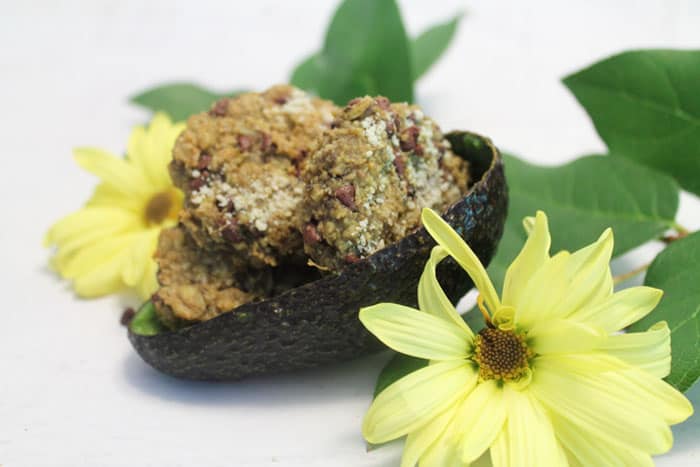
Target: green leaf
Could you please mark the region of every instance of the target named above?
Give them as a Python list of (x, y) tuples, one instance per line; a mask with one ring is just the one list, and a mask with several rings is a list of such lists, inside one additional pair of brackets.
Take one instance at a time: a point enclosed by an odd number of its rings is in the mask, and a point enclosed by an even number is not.
[(630, 327), (632, 331), (645, 331), (656, 322), (666, 320), (671, 331), (672, 363), (671, 372), (666, 380), (681, 391), (689, 389), (700, 376), (700, 231), (673, 242), (657, 256), (648, 269), (645, 280), (646, 285), (662, 289), (665, 295), (654, 311)]
[(393, 383), (404, 376), (425, 366), (429, 363), (427, 360), (420, 359), (401, 354), (395, 354), (391, 360), (387, 363), (380, 373), (375, 386), (374, 395), (375, 398), (381, 392)]
[(381, 94), (394, 101), (413, 101), (413, 85), (410, 46), (399, 10), (394, 0), (345, 0), (336, 11), (327, 31), (322, 51), (307, 58), (294, 70), (291, 80), (292, 84), (343, 105), (356, 96)]
[(435, 63), (446, 50), (453, 38), (463, 14), (461, 13), (446, 22), (435, 25), (426, 30), (413, 40), (411, 45), (413, 74), (413, 79), (417, 80)]
[(303, 60), (295, 69), (292, 74), (290, 81), (291, 84), (299, 88), (318, 95), (319, 83), (323, 74), (323, 66), (322, 66), (320, 54), (316, 53)]
[(147, 90), (135, 96), (131, 97), (130, 101), (134, 103), (156, 112), (160, 111), (169, 114), (173, 120), (178, 121), (184, 120), (191, 115), (208, 110), (214, 102), (224, 97), (231, 97), (241, 92), (218, 93), (207, 90), (195, 84), (181, 82), (183, 83), (171, 83), (157, 86)]
[(678, 180), (683, 188), (700, 195), (700, 51), (658, 50), (641, 50), (626, 52), (606, 59), (565, 78), (564, 82), (590, 115), (598, 132), (614, 155), (628, 157), (670, 174)]
[(652, 169), (623, 158), (599, 156), (587, 156), (558, 167), (546, 167), (530, 164), (513, 156), (505, 155), (506, 178), (509, 186), (509, 211), (504, 234), (499, 244), (498, 250), (488, 269), (495, 284), (500, 291), (505, 271), (522, 247), (527, 236), (521, 222), (525, 216), (532, 216), (538, 210), (543, 210), (548, 216), (552, 238), (552, 253), (562, 250), (575, 250), (595, 241), (605, 228), (612, 227), (615, 241), (614, 255), (619, 255), (658, 236), (673, 225), (679, 201), (679, 188), (673, 179)]
[(399, 10), (394, 0), (345, 0), (337, 10), (327, 32), (321, 58), (326, 64), (326, 73), (319, 86), (319, 94), (338, 103), (345, 103), (352, 98), (365, 94), (382, 94), (394, 101), (413, 101), (412, 79), (409, 44)]

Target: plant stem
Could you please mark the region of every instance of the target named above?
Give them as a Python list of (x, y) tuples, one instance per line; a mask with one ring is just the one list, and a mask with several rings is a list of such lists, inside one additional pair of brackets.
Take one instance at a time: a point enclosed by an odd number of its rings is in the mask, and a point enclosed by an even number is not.
[(621, 274), (613, 277), (613, 281), (615, 285), (616, 285), (629, 279), (645, 271), (649, 268), (650, 264), (651, 263), (647, 263), (626, 273)]
[(675, 222), (672, 222), (672, 227), (679, 233), (679, 237), (683, 237), (688, 235), (690, 234), (690, 230), (686, 228)]
[(659, 236), (659, 240), (666, 244), (670, 244), (672, 242), (680, 239), (685, 237), (690, 234), (690, 230), (674, 222), (670, 226), (677, 232), (674, 234), (670, 234), (660, 237)]

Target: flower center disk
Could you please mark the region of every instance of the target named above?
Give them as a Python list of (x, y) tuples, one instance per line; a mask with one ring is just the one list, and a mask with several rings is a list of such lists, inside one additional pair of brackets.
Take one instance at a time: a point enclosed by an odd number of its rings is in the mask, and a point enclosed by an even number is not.
[(475, 340), (474, 359), (479, 365), (479, 375), (482, 380), (497, 379), (505, 381), (517, 380), (528, 372), (529, 368), (528, 360), (534, 355), (525, 342), (524, 336), (513, 331), (490, 328), (486, 328), (478, 333)]
[(178, 208), (177, 205), (177, 201), (173, 193), (169, 191), (164, 191), (157, 193), (150, 198), (145, 208), (145, 219), (148, 224), (160, 224), (169, 217), (172, 217), (173, 210), (176, 214)]

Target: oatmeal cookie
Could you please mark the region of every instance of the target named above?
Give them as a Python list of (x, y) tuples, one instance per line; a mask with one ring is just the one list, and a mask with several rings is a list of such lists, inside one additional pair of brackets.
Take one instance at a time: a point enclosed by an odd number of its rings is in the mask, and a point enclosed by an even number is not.
[(218, 254), (213, 254), (200, 249), (180, 225), (161, 232), (155, 258), (159, 267), (157, 278), (161, 286), (152, 299), (157, 313), (161, 321), (169, 327), (174, 329), (195, 322), (211, 319), (240, 305), (260, 298), (259, 294), (246, 292), (241, 289), (241, 283), (236, 277), (241, 272), (233, 267), (233, 262)]
[(364, 97), (351, 100), (329, 131), (325, 132), (318, 149), (307, 159), (302, 171), (302, 178), (305, 184), (300, 227), (304, 242), (304, 250), (318, 266), (335, 270), (370, 255), (381, 248), (402, 238), (419, 226), (421, 208), (428, 207), (441, 211), (459, 198), (466, 190), (468, 179), (466, 163), (451, 152), (449, 143), (433, 120), (425, 116), (418, 107), (402, 103), (392, 104), (384, 97)]
[(302, 199), (303, 185), (298, 176), (300, 164), (314, 148), (322, 132), (328, 129), (338, 110), (332, 103), (312, 97), (291, 86), (276, 86), (263, 93), (249, 93), (217, 102), (209, 112), (191, 116), (175, 145), (170, 170), (173, 181), (185, 194), (185, 206), (180, 215), (180, 221), (198, 245), (208, 251), (216, 250), (230, 252), (239, 264), (259, 268), (277, 265), (291, 257), (300, 256), (302, 241), (298, 228), (298, 207)]

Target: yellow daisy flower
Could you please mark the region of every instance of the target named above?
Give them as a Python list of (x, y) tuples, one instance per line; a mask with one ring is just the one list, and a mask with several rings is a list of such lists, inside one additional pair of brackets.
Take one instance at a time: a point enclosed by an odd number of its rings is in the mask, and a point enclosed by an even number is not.
[(144, 299), (156, 290), (156, 262), (152, 259), (160, 230), (177, 224), (177, 215), (182, 205), (183, 194), (173, 186), (167, 169), (175, 139), (184, 128), (184, 124), (173, 124), (165, 114), (156, 114), (148, 128), (136, 127), (130, 136), (126, 159), (96, 148), (78, 148), (74, 150), (75, 161), (84, 169), (99, 177), (101, 181), (84, 207), (56, 222), (46, 234), (45, 245), (57, 247), (50, 263), (61, 276), (72, 281), (76, 293), (83, 297), (93, 297), (112, 293), (128, 287), (133, 289)]
[[(418, 285), (419, 310), (386, 302), (361, 310), (360, 319), (367, 328), (388, 346), (399, 352), (431, 361), (429, 365), (400, 379), (377, 396), (363, 421), (363, 434), (369, 443), (381, 443), (407, 435), (401, 466), (441, 466), (468, 465), (489, 451), (494, 466), (653, 466), (651, 455), (664, 453), (672, 447), (671, 425), (685, 421), (694, 411), (688, 399), (661, 379), (670, 372), (670, 331), (664, 321), (639, 334), (617, 332), (649, 313), (661, 299), (662, 291), (648, 287), (634, 287), (614, 293), (609, 263), (614, 243), (610, 228), (594, 243), (573, 253), (564, 251), (549, 257), (550, 237), (545, 214), (538, 211), (524, 247), (508, 269), (500, 299), (480, 261), (465, 242), (433, 211), (423, 210), (423, 224), (440, 245), (434, 248)], [(478, 302), (489, 326), (475, 335), (455, 310), (436, 280), (435, 267), (449, 254), (468, 272), (480, 294)]]

